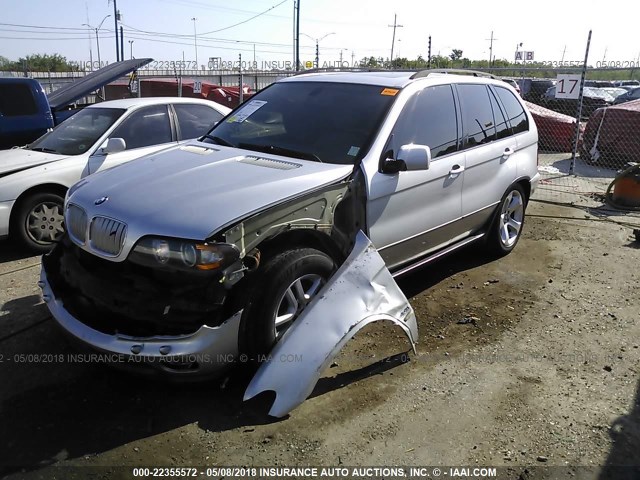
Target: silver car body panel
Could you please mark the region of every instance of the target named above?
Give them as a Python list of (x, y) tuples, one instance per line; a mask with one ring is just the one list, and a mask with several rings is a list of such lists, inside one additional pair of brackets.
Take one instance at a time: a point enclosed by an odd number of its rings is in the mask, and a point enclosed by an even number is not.
[[(475, 148), (463, 150), (432, 160), (429, 169), (421, 171), (406, 171), (393, 174), (381, 173), (379, 163), (392, 131), (405, 106), (414, 94), (428, 87), (464, 83), (496, 85), (511, 91), (520, 102), (520, 98), (512, 87), (502, 81), (468, 76), (433, 75), (410, 84), (401, 90), (367, 155), (362, 159), (362, 168), (365, 174), (367, 191), (367, 222), (369, 237), (392, 270), (412, 258), (416, 258), (450, 245), (469, 235), (487, 220), (509, 185), (520, 179), (533, 179), (537, 174), (537, 129), (532, 116), (521, 101), (529, 120), (529, 130), (525, 132)], [(508, 158), (501, 157), (506, 147), (511, 147), (516, 151)], [(454, 165), (463, 167), (461, 173), (452, 173)], [(407, 208), (418, 204), (421, 208)]]
[(414, 352), (418, 334), (415, 314), (407, 299), (393, 279), (382, 258), (366, 235), (360, 231), (357, 235), (355, 246), (348, 258), (272, 350), (267, 361), (262, 364), (246, 389), (244, 400), (249, 399), (264, 391), (275, 391), (276, 398), (269, 412), (271, 416), (282, 417), (298, 406), (309, 396), (323, 371), (328, 367), (346, 343), (362, 328), (376, 321), (389, 321), (401, 328), (407, 336)]

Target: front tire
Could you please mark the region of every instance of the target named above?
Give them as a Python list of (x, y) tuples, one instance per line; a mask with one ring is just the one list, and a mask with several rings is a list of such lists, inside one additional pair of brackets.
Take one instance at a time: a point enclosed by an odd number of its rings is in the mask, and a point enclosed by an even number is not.
[(58, 194), (45, 192), (33, 193), (19, 202), (11, 227), (12, 235), (19, 246), (35, 253), (42, 254), (50, 251), (56, 241), (60, 239), (64, 232), (63, 221), (63, 207), (64, 199)]
[(260, 357), (268, 354), (273, 346), (293, 323), (308, 304), (322, 288), (336, 268), (333, 260), (325, 254), (315, 249), (304, 248), (295, 250), (289, 250), (272, 257), (262, 268), (262, 272), (255, 282), (252, 295), (244, 309), (240, 325), (239, 344), (240, 351), (248, 356), (252, 365), (258, 363)]
[(489, 229), (487, 240), (487, 246), (490, 252), (498, 256), (504, 256), (510, 253), (514, 249), (520, 238), (524, 224), (527, 199), (522, 186), (517, 184), (511, 186), (502, 198), (492, 223)]

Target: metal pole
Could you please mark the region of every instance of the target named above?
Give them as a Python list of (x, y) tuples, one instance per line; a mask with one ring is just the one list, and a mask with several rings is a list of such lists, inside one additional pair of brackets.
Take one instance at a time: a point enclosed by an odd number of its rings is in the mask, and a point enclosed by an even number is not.
[(120, 26), (120, 45), (121, 51), (120, 56), (120, 60), (124, 61), (124, 41), (123, 28), (124, 27)]
[(193, 21), (194, 29), (194, 40), (195, 56), (196, 70), (198, 70), (198, 59), (197, 42), (196, 23), (197, 18), (192, 16), (191, 20)]
[(296, 25), (296, 68), (295, 66), (296, 71), (299, 71), (300, 65), (300, 50), (299, 46), (300, 30), (299, 25), (300, 27), (300, 0), (297, 0)]
[(244, 100), (243, 97), (243, 82), (242, 61), (242, 55), (240, 52), (239, 57), (239, 104), (242, 104)]
[(320, 41), (316, 40), (316, 50), (315, 67), (318, 68), (319, 68), (319, 42)]
[(115, 39), (116, 57), (116, 61), (119, 61), (119, 52), (120, 52), (118, 40), (118, 21), (117, 4), (117, 0), (113, 0), (114, 6), (114, 25)]
[(431, 53), (432, 43), (432, 39), (431, 35), (429, 35), (428, 42), (428, 51), (427, 68), (430, 69), (431, 67)]
[(97, 51), (99, 67), (100, 69), (102, 65), (101, 64), (100, 46), (99, 42), (98, 33), (99, 29), (97, 28), (95, 29), (96, 35)]
[(130, 59), (133, 59), (132, 50), (132, 46), (134, 42), (134, 40), (129, 40), (128, 42), (130, 46)]
[(574, 174), (575, 167), (578, 143), (580, 131), (580, 124), (583, 102), (583, 95), (584, 83), (586, 75), (587, 64), (592, 33), (591, 29), (589, 32), (581, 76), (578, 104), (576, 115), (576, 124), (573, 141), (573, 147), (570, 168), (569, 173)]

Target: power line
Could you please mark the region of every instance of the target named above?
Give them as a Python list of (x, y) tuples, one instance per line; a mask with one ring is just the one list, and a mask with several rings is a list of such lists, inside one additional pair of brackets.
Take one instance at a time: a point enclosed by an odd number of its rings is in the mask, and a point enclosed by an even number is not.
[(289, 0), (283, 0), (283, 1), (256, 15), (245, 20), (229, 26), (219, 29), (203, 33), (202, 35), (205, 35), (222, 31), (227, 30), (246, 23), (265, 14), (270, 11), (287, 2)]

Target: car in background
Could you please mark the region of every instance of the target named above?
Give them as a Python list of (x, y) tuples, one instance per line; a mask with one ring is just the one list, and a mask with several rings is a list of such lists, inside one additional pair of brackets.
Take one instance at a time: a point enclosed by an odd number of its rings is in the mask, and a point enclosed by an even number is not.
[(10, 236), (21, 246), (36, 252), (46, 252), (63, 233), (63, 201), (69, 187), (86, 176), (176, 144), (181, 141), (202, 136), (231, 110), (212, 101), (184, 98), (162, 97), (158, 98), (140, 98), (103, 102), (84, 108), (49, 132), (24, 147), (0, 151), (0, 238)]
[(520, 88), (517, 81), (511, 78), (502, 78), (503, 81), (513, 87), (519, 95), (521, 93)]
[(24, 145), (34, 141), (55, 126), (61, 123), (86, 105), (78, 103), (80, 99), (112, 81), (151, 62), (151, 58), (125, 60), (110, 64), (64, 85), (50, 93), (46, 92), (44, 86), (35, 79), (20, 77), (0, 77), (0, 150)]
[(584, 85), (585, 87), (602, 88), (615, 87), (614, 83), (610, 81), (592, 80), (585, 80)]
[(614, 99), (614, 100), (619, 96), (625, 94), (628, 90), (625, 89), (621, 87), (600, 87), (600, 91), (601, 90), (611, 95)]
[(545, 79), (518, 79), (517, 82), (520, 88), (520, 94), (524, 100), (534, 103), (539, 104), (539, 103), (547, 90), (555, 85), (555, 80)]
[(640, 99), (640, 87), (637, 87), (615, 98), (614, 104), (619, 104)]
[(625, 80), (621, 81), (617, 81), (613, 84), (617, 87), (632, 87), (630, 88), (640, 87), (640, 81), (636, 80)]
[[(582, 119), (588, 118), (593, 112), (599, 108), (610, 106), (614, 103), (615, 98), (601, 88), (587, 87), (583, 87)], [(541, 98), (539, 105), (563, 114), (575, 117), (577, 111), (578, 103), (578, 99), (572, 99), (556, 98), (556, 88), (555, 86), (548, 89)]]

